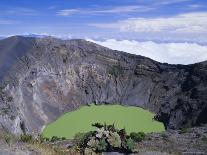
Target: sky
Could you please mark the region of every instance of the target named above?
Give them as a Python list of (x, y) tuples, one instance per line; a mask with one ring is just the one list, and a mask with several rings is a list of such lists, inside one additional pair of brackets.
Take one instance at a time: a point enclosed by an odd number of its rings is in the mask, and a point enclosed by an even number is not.
[(123, 50), (130, 53), (147, 56), (161, 62), (187, 64), (207, 60), (207, 0), (1, 0), (0, 5), (0, 36), (23, 35), (33, 34), (46, 35), (50, 35), (62, 38), (81, 38), (89, 40), (114, 49)]

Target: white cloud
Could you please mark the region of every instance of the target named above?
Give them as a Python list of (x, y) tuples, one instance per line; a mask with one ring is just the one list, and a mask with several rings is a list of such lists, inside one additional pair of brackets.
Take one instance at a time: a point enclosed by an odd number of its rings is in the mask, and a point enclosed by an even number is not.
[(101, 28), (111, 28), (118, 29), (123, 32), (159, 32), (188, 33), (207, 33), (207, 12), (196, 12), (192, 13), (188, 13), (182, 14), (176, 16), (170, 17), (149, 18), (132, 18), (124, 20), (119, 21), (114, 23), (100, 23), (90, 24), (91, 26), (95, 26)]
[(198, 44), (194, 43), (156, 43), (151, 41), (145, 42), (132, 41), (126, 40), (118, 41), (114, 39), (111, 39), (103, 41), (96, 41), (88, 39), (88, 40), (96, 43), (109, 48), (116, 50), (124, 51), (133, 54), (145, 56), (160, 62), (166, 62), (172, 64), (190, 64), (207, 60), (207, 46), (202, 46)]
[(192, 4), (188, 5), (189, 8), (194, 9), (202, 8), (204, 6), (202, 5), (195, 4)]
[(0, 25), (7, 25), (14, 24), (16, 22), (9, 20), (0, 20)]
[(36, 10), (35, 10), (28, 8), (16, 7), (15, 8), (11, 8), (4, 10), (3, 9), (1, 13), (4, 14), (21, 15), (28, 16), (33, 16), (37, 15), (37, 14)]
[(167, 5), (180, 3), (190, 1), (192, 0), (172, 0), (174, 1), (170, 0), (165, 0), (159, 3), (162, 5)]
[(51, 10), (52, 10), (56, 8), (56, 6), (50, 6), (46, 9)]
[(97, 13), (123, 13), (127, 12), (125, 13), (130, 12), (144, 12), (149, 11), (154, 9), (154, 8), (143, 6), (134, 5), (130, 6), (125, 6), (115, 7), (111, 9), (107, 9), (101, 10), (92, 11), (92, 12)]
[(57, 12), (57, 15), (64, 16), (69, 16), (75, 13), (80, 12), (80, 10), (76, 9), (64, 9), (66, 10), (61, 10)]
[(69, 9), (59, 10), (57, 13), (57, 15), (64, 16), (69, 16), (73, 14), (104, 14), (108, 13), (106, 14), (118, 13), (122, 13), (139, 12), (146, 12), (154, 9), (155, 8), (145, 6), (137, 5), (130, 5), (128, 6), (121, 6), (109, 8), (98, 8), (82, 9), (84, 8), (80, 9)]

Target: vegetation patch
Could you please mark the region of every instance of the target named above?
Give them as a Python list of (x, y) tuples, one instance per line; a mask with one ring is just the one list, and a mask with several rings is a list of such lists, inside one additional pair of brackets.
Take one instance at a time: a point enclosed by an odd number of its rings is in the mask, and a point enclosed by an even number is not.
[(114, 65), (108, 70), (110, 71), (108, 71), (110, 75), (112, 75), (116, 77), (123, 75), (123, 71), (124, 71), (122, 67), (119, 65)]
[(187, 128), (183, 128), (180, 130), (180, 134), (183, 134), (189, 132), (189, 129)]
[(136, 141), (140, 142), (144, 139), (145, 135), (144, 133), (132, 133), (128, 136), (125, 129), (121, 129), (121, 130), (115, 128), (114, 124), (112, 125), (104, 125), (100, 126), (100, 124), (97, 124), (92, 126), (96, 126), (96, 130), (85, 133), (79, 133), (75, 135), (74, 139), (75, 147), (79, 149), (82, 154), (90, 154), (106, 152), (117, 152), (130, 153), (137, 152), (136, 148), (137, 144)]
[(33, 139), (32, 135), (31, 135), (24, 134), (20, 136), (20, 140), (23, 142), (31, 142)]

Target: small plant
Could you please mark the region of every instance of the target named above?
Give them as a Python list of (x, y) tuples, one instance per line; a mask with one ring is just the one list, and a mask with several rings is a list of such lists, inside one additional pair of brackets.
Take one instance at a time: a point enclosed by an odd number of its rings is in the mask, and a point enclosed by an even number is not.
[(41, 143), (50, 141), (50, 139), (46, 137), (42, 136), (44, 135), (39, 135), (37, 139), (36, 140)]
[(107, 137), (109, 136), (109, 131), (104, 129), (106, 128), (104, 127), (102, 128), (98, 128), (96, 133), (96, 137), (99, 138), (103, 138), (104, 136)]
[(126, 146), (128, 151), (131, 152), (135, 149), (136, 145), (135, 141), (132, 139), (130, 138), (126, 140)]
[(207, 137), (205, 136), (201, 138), (202, 141), (207, 144)]
[(100, 140), (97, 146), (97, 151), (102, 152), (106, 151), (107, 149), (107, 145), (108, 145), (105, 139), (106, 138), (104, 138)]
[(97, 146), (99, 142), (96, 138), (92, 137), (90, 140), (90, 142), (89, 140), (87, 144), (88, 146), (89, 147), (94, 151), (95, 151)]
[(110, 75), (112, 75), (116, 77), (118, 77), (118, 76), (123, 74), (123, 68), (119, 65), (114, 65), (108, 70), (110, 71), (108, 71)]
[[(61, 137), (53, 136), (50, 141), (53, 142), (57, 141), (66, 140), (66, 138), (65, 137)], [(49, 138), (45, 138), (44, 136), (44, 141), (49, 141)]]
[(112, 125), (108, 125), (106, 128), (109, 130), (107, 131), (116, 132), (115, 125), (113, 123)]
[(87, 142), (90, 140), (90, 136), (91, 138), (93, 134), (94, 136), (94, 131), (89, 131), (91, 132), (83, 133), (77, 133), (74, 137), (74, 142), (77, 146), (82, 147), (86, 147), (87, 146)]
[(11, 111), (10, 107), (4, 107), (0, 110), (5, 114), (7, 114)]
[(145, 137), (146, 136), (144, 132), (139, 132), (137, 133), (134, 132), (130, 133), (131, 140), (132, 139), (136, 142), (141, 142)]
[(31, 142), (33, 139), (32, 135), (27, 134), (29, 135), (25, 134), (24, 134), (20, 136), (20, 140), (23, 142)]
[(74, 136), (74, 140), (73, 140), (76, 145), (79, 146), (84, 146), (85, 137), (85, 133), (78, 133)]
[(53, 136), (50, 141), (53, 142), (58, 141), (60, 139), (56, 136)]
[(118, 133), (114, 132), (115, 133), (110, 133), (110, 134), (107, 140), (112, 147), (117, 148), (121, 147), (121, 139)]
[(188, 128), (183, 128), (180, 130), (180, 134), (183, 134), (188, 132), (189, 131)]
[(161, 136), (163, 139), (167, 140), (168, 136), (167, 137), (166, 133), (162, 133)]
[(12, 139), (11, 135), (7, 134), (6, 134), (4, 138), (6, 142), (10, 147), (12, 140)]
[(95, 127), (97, 128), (101, 128), (105, 126), (100, 123), (95, 123), (91, 125)]

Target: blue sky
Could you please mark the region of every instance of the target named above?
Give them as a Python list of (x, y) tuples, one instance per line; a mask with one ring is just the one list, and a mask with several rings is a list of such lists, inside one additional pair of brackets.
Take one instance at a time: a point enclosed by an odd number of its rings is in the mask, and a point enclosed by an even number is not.
[(0, 5), (0, 36), (39, 34), (51, 35), (56, 37), (65, 38), (81, 38), (89, 40), (110, 48), (148, 57), (161, 62), (187, 64), (203, 61), (207, 59), (207, 0), (1, 0)]
[[(205, 28), (207, 28), (205, 18), (207, 18), (207, 0), (121, 0), (123, 1), (117, 0), (1, 0), (0, 7), (0, 35), (30, 34), (28, 33), (48, 34), (58, 36), (69, 36), (79, 38), (88, 38), (105, 39), (110, 38), (136, 40), (161, 40), (166, 41), (170, 40), (177, 41), (192, 41), (197, 40), (201, 41), (206, 40), (206, 33)], [(196, 22), (197, 15), (200, 20), (200, 24)], [(180, 17), (183, 23), (179, 23)], [(166, 22), (166, 26), (162, 24)]]

